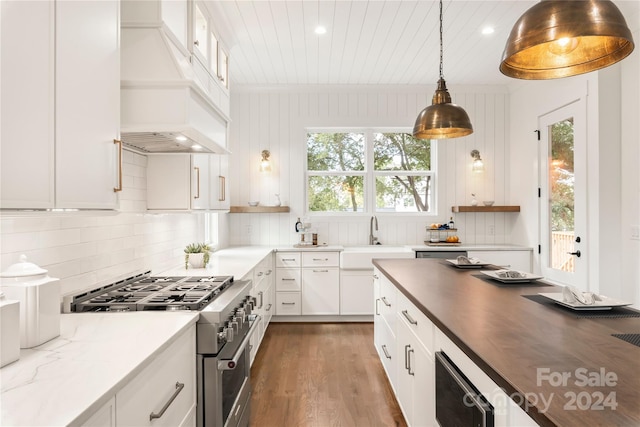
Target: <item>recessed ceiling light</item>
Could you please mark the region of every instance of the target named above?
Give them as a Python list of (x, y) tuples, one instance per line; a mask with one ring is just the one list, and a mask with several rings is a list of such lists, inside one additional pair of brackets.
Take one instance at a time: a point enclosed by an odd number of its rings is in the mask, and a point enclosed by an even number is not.
[(494, 33), (495, 29), (493, 27), (487, 26), (488, 27), (484, 27), (481, 32), (482, 32), (483, 35), (488, 35)]
[(327, 30), (324, 26), (318, 25), (314, 30), (316, 34), (321, 35), (326, 33), (327, 31)]
[(193, 144), (191, 148), (195, 150), (201, 150), (203, 147), (201, 145), (197, 144)]
[(180, 135), (175, 138), (178, 141), (187, 141), (187, 137), (183, 136), (184, 135)]

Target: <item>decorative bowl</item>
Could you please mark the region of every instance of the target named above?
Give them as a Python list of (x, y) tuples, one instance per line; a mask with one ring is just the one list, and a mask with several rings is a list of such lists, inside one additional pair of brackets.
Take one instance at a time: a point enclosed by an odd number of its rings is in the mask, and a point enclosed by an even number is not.
[(257, 201), (252, 201), (248, 202), (249, 206), (254, 207), (258, 206), (259, 204), (259, 202)]
[(494, 201), (483, 201), (483, 204), (486, 206), (492, 206), (494, 203)]

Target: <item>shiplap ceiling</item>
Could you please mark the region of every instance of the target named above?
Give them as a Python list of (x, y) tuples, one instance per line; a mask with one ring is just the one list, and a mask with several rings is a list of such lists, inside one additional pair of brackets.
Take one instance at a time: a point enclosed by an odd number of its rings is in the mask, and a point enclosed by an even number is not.
[[(221, 14), (224, 28), (220, 29), (230, 51), (230, 83), (237, 85), (359, 84), (436, 84), (439, 72), (439, 7), (437, 1), (387, 0), (308, 0), (286, 1), (262, 0), (223, 0), (214, 2), (216, 11)], [(498, 67), (507, 37), (515, 21), (537, 1), (521, 0), (512, 1), (444, 0), (444, 77), (450, 87), (459, 84), (505, 84), (511, 80), (499, 72)], [(638, 0), (615, 2), (625, 14), (625, 8), (637, 20)], [(313, 31), (317, 25), (326, 26), (327, 34), (317, 36)], [(486, 25), (495, 28), (494, 34), (484, 35), (480, 32)]]

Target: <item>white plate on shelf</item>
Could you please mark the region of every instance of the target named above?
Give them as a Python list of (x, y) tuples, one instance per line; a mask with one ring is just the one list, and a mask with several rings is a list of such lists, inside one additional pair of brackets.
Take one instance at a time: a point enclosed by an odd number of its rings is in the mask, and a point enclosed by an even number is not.
[(587, 305), (577, 302), (565, 302), (562, 293), (538, 293), (542, 296), (548, 298), (556, 303), (574, 310), (608, 310), (614, 307), (619, 307), (628, 306), (633, 303), (625, 302), (604, 296), (599, 295), (598, 297), (601, 301), (595, 301), (594, 304)]
[[(504, 283), (525, 283), (537, 280), (543, 278), (543, 276), (535, 275), (531, 273), (524, 272), (518, 271), (523, 277), (512, 278), (504, 277), (499, 277), (498, 272), (502, 270), (497, 270), (491, 271), (483, 270), (479, 272), (491, 278)], [(516, 271), (515, 269), (510, 271)]]
[(481, 268), (491, 264), (484, 262), (480, 261), (476, 263), (470, 264), (460, 264), (457, 259), (446, 259), (447, 262), (458, 268)]

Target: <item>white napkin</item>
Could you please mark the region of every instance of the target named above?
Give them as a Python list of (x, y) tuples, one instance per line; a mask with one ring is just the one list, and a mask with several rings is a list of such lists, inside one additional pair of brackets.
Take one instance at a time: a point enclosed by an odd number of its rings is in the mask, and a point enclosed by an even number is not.
[(526, 274), (520, 272), (515, 270), (496, 270), (495, 272), (498, 277), (503, 278), (526, 278)]
[(591, 292), (582, 292), (577, 288), (573, 286), (568, 285), (563, 288), (563, 298), (564, 302), (571, 303), (577, 303), (585, 305), (593, 305), (597, 301), (601, 301), (601, 299), (598, 295)]
[(465, 265), (480, 264), (481, 262), (478, 258), (463, 256), (458, 256), (457, 259), (457, 263), (460, 265)]

